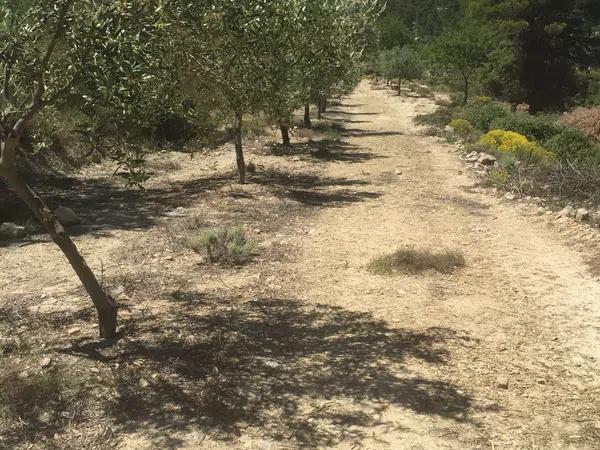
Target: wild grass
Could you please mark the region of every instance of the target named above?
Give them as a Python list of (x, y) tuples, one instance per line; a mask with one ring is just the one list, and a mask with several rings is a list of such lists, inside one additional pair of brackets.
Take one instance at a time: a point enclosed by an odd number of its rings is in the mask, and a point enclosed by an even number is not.
[(410, 274), (418, 274), (426, 271), (433, 270), (442, 273), (450, 273), (457, 268), (464, 267), (466, 263), (464, 255), (458, 251), (452, 250), (446, 250), (438, 252), (407, 247), (398, 250), (394, 253), (376, 258), (368, 264), (368, 269), (372, 272), (379, 275)]

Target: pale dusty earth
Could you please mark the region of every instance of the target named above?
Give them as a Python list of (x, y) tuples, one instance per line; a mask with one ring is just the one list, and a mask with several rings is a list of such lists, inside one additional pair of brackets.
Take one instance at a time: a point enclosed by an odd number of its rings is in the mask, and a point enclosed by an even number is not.
[[(0, 247), (0, 281), (1, 333), (16, 332), (34, 348), (24, 355), (10, 355), (0, 360), (30, 374), (44, 369), (76, 374), (86, 387), (80, 412), (29, 438), (8, 431), (0, 440), (6, 448), (239, 449), (320, 448), (369, 449), (600, 449), (600, 284), (585, 262), (598, 255), (599, 234), (590, 227), (537, 212), (540, 205), (507, 199), (481, 186), (454, 146), (424, 135), (411, 119), (436, 107), (430, 99), (402, 96), (366, 81), (327, 113), (327, 119), (343, 121), (342, 142), (308, 143), (300, 132), (297, 153), (273, 155), (258, 141), (249, 141), (249, 157), (259, 168), (246, 187), (231, 182), (231, 146), (194, 157), (172, 153), (154, 164), (158, 175), (150, 181), (146, 197), (111, 190), (104, 165), (79, 176), (75, 191), (80, 198), (53, 199), (80, 210), (86, 226), (74, 230), (76, 242), (120, 302), (123, 339), (110, 348), (95, 339), (94, 317), (75, 278), (53, 244), (45, 242)], [(256, 260), (241, 268), (221, 268), (200, 264), (200, 256), (177, 245), (177, 236), (195, 224), (242, 223), (258, 245)], [(365, 269), (371, 259), (406, 245), (430, 250), (451, 249), (464, 252), (467, 266), (450, 274), (377, 276)], [(106, 196), (91, 197), (90, 173), (106, 188)], [(40, 369), (39, 360), (50, 355), (52, 367)]]

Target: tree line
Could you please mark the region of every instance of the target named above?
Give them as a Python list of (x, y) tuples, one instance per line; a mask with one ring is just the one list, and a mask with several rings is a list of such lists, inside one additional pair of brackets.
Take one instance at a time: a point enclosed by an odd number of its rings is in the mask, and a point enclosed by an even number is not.
[[(549, 111), (562, 110), (576, 104), (594, 101), (591, 94), (598, 91), (598, 75), (600, 64), (600, 3), (594, 0), (389, 0), (385, 14), (378, 21), (380, 36), (378, 52), (384, 53), (396, 48), (408, 47), (418, 52), (432, 78), (449, 82), (463, 90), (463, 101), (467, 102), (473, 86), (481, 93), (515, 104), (527, 103), (533, 111)], [(387, 62), (388, 66), (378, 64), (379, 59), (373, 58), (372, 69), (384, 75), (394, 63)], [(401, 53), (388, 53), (396, 62)]]
[(361, 77), (360, 63), (363, 51), (373, 39), (374, 22), (381, 9), (378, 0), (140, 0), (16, 0), (0, 4), (0, 176), (27, 205), (68, 259), (97, 309), (101, 336), (109, 339), (116, 335), (117, 305), (103, 290), (92, 271), (55, 215), (19, 173), (19, 160), (25, 151), (35, 151), (35, 137), (40, 118), (55, 108), (77, 109), (90, 118), (109, 117), (111, 132), (116, 138), (111, 148), (111, 155), (125, 172), (131, 184), (140, 184), (146, 179), (141, 141), (145, 132), (165, 117), (190, 114), (198, 104), (205, 106), (216, 100), (232, 119), (239, 182), (246, 182), (242, 135), (243, 118), (246, 113), (262, 113), (281, 130), (283, 145), (289, 144), (289, 130), (294, 112), (304, 106), (306, 125), (310, 126), (310, 104), (318, 104), (321, 111), (328, 98), (352, 87)]

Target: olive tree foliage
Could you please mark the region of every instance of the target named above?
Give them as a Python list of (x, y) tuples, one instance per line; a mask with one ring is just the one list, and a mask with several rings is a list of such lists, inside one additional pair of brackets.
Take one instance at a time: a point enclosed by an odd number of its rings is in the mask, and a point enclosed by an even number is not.
[[(26, 149), (22, 144), (25, 136), (35, 124), (36, 118), (51, 106), (59, 106), (75, 96), (81, 100), (82, 105), (92, 108), (97, 105), (109, 108), (117, 125), (136, 120), (140, 99), (145, 98), (145, 86), (157, 82), (161, 50), (165, 41), (162, 32), (164, 26), (156, 12), (156, 5), (149, 1), (59, 0), (26, 0), (13, 4), (1, 3), (0, 8), (0, 75), (2, 79), (2, 92), (0, 96), (0, 176), (27, 205), (65, 255), (90, 296), (98, 312), (101, 337), (111, 338), (116, 335), (117, 305), (103, 290), (92, 271), (63, 227), (51, 210), (18, 173), (18, 160)], [(134, 149), (126, 149), (116, 156), (124, 167), (130, 166), (133, 183), (144, 175), (137, 170), (139, 157)]]
[(469, 91), (471, 82), (487, 61), (492, 49), (489, 27), (466, 20), (457, 27), (447, 30), (431, 44), (429, 50), (434, 61), (449, 71), (460, 77), (463, 85), (464, 104), (468, 103)]
[(305, 125), (310, 127), (310, 103), (316, 104), (320, 113), (325, 108), (327, 98), (345, 92), (355, 85), (360, 78), (359, 68), (363, 53), (370, 42), (374, 40), (376, 35), (375, 28), (377, 18), (381, 12), (379, 2), (370, 0), (351, 2), (337, 0), (319, 1), (312, 0), (307, 2), (304, 12), (304, 23), (302, 27), (304, 38), (298, 42), (298, 50), (302, 52), (303, 67), (302, 78), (305, 85)]
[(398, 92), (401, 93), (402, 81), (411, 81), (416, 80), (422, 77), (425, 70), (425, 65), (421, 56), (418, 52), (407, 46), (404, 46), (380, 51), (376, 58), (376, 67), (377, 73), (385, 77), (388, 83), (397, 79), (397, 83)]
[[(280, 66), (296, 64), (295, 55), (290, 49), (297, 35), (302, 2), (298, 0), (218, 0), (208, 2), (200, 1), (172, 11), (177, 35), (181, 50), (179, 54), (187, 61), (187, 71), (196, 84), (207, 83), (222, 96), (233, 118), (233, 125), (239, 181), (246, 183), (245, 165), (242, 141), (242, 122), (244, 114), (264, 111), (268, 98), (293, 95), (294, 84), (288, 79), (278, 80), (285, 73)], [(281, 87), (276, 91), (272, 90), (274, 85)]]

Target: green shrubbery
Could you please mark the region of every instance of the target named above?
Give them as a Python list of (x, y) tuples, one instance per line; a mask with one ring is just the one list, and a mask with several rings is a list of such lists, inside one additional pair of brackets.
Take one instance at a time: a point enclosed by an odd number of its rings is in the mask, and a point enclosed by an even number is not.
[(532, 115), (522, 112), (515, 112), (494, 120), (490, 125), (490, 129), (498, 129), (516, 132), (527, 137), (528, 139), (543, 142), (561, 132), (562, 128), (554, 117), (546, 115)]
[(496, 120), (509, 116), (511, 113), (509, 106), (500, 102), (488, 101), (487, 98), (479, 97), (467, 105), (459, 111), (458, 118), (462, 118), (467, 120), (476, 128), (485, 133), (491, 130), (491, 124)]
[(600, 164), (600, 145), (584, 133), (576, 129), (572, 128), (563, 127), (559, 132), (545, 140), (543, 144), (547, 149), (555, 153), (561, 160), (580, 161), (585, 161), (589, 163)]
[(463, 138), (470, 136), (474, 132), (474, 128), (472, 124), (468, 121), (464, 119), (455, 119), (447, 126), (451, 127), (454, 131), (454, 133)]
[(240, 265), (249, 261), (255, 248), (255, 244), (247, 239), (242, 227), (228, 227), (226, 228), (213, 228), (202, 231), (199, 235), (189, 239), (186, 242), (187, 246), (198, 253), (205, 253), (209, 262), (225, 265)]

